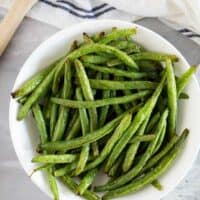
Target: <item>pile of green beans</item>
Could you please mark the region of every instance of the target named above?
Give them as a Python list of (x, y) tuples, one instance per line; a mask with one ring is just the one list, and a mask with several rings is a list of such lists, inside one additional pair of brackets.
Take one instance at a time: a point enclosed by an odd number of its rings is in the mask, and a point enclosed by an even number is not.
[[(176, 77), (174, 72), (175, 64), (178, 60), (177, 56), (156, 52), (149, 51), (134, 41), (135, 28), (120, 29), (114, 28), (108, 33), (101, 32), (91, 36), (83, 32), (83, 41), (79, 43), (75, 41), (66, 55), (35, 75), (24, 83), (18, 89), (11, 93), (12, 97), (17, 99), (20, 104), (17, 120), (23, 120), (31, 110), (39, 132), (40, 142), (36, 149), (38, 154), (31, 161), (42, 164), (34, 170), (32, 174), (39, 170), (45, 171), (53, 195), (55, 200), (59, 200), (59, 189), (57, 185), (57, 180), (62, 181), (70, 190), (88, 200), (110, 199), (135, 192), (151, 184), (160, 191), (164, 188), (158, 179), (171, 165), (183, 147), (189, 132), (187, 128), (180, 134), (176, 133), (178, 113), (178, 103), (189, 98), (184, 90), (197, 68), (193, 66), (180, 76)], [(97, 174), (102, 168), (110, 179), (103, 185), (93, 186)], [(97, 192), (106, 192), (102, 197), (98, 196)]]

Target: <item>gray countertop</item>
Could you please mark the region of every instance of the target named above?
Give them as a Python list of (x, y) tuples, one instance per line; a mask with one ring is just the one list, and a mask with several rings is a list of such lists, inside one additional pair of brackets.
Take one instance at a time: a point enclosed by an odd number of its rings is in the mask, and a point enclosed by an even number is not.
[[(22, 200), (48, 200), (49, 198), (38, 189), (29, 179), (21, 167), (18, 161), (11, 142), (8, 123), (9, 95), (18, 72), (24, 62), (32, 52), (39, 44), (59, 30), (57, 28), (26, 18), (15, 35), (4, 55), (0, 59), (0, 92), (1, 96), (0, 101), (1, 110), (0, 115), (0, 127), (1, 131), (0, 138), (0, 144), (1, 148), (0, 155), (0, 199), (5, 200), (19, 199)], [(167, 39), (180, 50), (189, 62), (191, 64), (200, 63), (200, 47), (184, 36), (176, 32), (159, 21), (155, 19), (145, 19), (137, 22), (159, 33)], [(174, 191), (164, 198), (166, 200), (200, 200), (200, 156), (198, 156), (197, 160), (185, 179), (184, 179)]]

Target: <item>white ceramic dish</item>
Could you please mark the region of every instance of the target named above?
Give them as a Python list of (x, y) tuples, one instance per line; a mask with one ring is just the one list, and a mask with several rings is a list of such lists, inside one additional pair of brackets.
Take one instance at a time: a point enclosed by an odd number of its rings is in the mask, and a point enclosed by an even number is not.
[[(109, 30), (113, 27), (123, 28), (128, 27), (137, 27), (137, 34), (134, 39), (148, 49), (154, 51), (175, 54), (179, 57), (180, 61), (175, 66), (178, 75), (190, 67), (187, 62), (176, 48), (162, 37), (148, 29), (141, 26), (123, 21), (111, 20), (106, 20), (96, 21), (96, 20), (79, 24), (69, 28), (67, 28), (59, 32), (40, 45), (29, 57), (20, 71), (15, 82), (13, 90), (34, 74), (60, 57), (67, 51), (71, 43), (76, 39), (80, 40), (84, 31), (90, 34), (97, 32)], [(150, 186), (134, 194), (132, 194), (119, 198), (122, 200), (157, 200), (161, 198), (171, 191), (183, 178), (191, 167), (194, 160), (197, 155), (199, 149), (200, 133), (199, 135), (200, 125), (199, 121), (200, 117), (200, 91), (197, 81), (194, 76), (187, 88), (187, 92), (191, 98), (187, 101), (181, 100), (179, 105), (178, 124), (178, 134), (186, 127), (189, 128), (191, 133), (188, 138), (187, 142), (184, 149), (181, 154), (170, 169), (159, 179), (164, 186), (164, 190), (160, 192)], [(11, 99), (10, 104), (9, 119), (11, 135), (14, 147), (20, 162), (25, 171), (29, 175), (36, 166), (35, 164), (31, 163), (32, 157), (36, 155), (35, 149), (38, 143), (38, 135), (31, 114), (24, 120), (20, 122), (16, 120), (16, 117), (19, 105), (15, 100)], [(31, 177), (32, 181), (43, 191), (51, 197), (51, 194), (45, 176), (42, 172), (38, 172)], [(59, 181), (59, 191), (61, 200), (77, 200), (82, 198), (75, 195), (70, 191)], [(99, 183), (104, 179), (101, 174), (97, 182)]]

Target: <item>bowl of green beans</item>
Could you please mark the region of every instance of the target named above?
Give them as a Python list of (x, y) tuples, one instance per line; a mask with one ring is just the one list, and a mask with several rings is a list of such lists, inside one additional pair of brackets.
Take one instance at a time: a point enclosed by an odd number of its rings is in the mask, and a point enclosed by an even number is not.
[(158, 34), (142, 26), (124, 21), (112, 20), (95, 20), (79, 24), (63, 30), (57, 33), (39, 46), (30, 56), (20, 70), (11, 93), (9, 120), (12, 141), (20, 163), (33, 182), (43, 191), (53, 199), (58, 200), (71, 199), (105, 200), (117, 198), (123, 200), (157, 200), (165, 196), (181, 181), (191, 167), (197, 155), (199, 148), (200, 89), (194, 75), (198, 67), (189, 65), (185, 59), (175, 47)]

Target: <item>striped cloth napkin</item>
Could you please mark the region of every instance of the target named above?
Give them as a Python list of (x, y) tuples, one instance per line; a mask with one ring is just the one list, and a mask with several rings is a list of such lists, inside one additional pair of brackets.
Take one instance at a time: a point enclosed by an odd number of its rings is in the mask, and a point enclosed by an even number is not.
[[(118, 19), (130, 21), (134, 21), (141, 18), (146, 17), (158, 17), (164, 22), (175, 29), (196, 42), (200, 45), (200, 1), (198, 0), (131, 0), (40, 0), (28, 14), (28, 16), (60, 28), (68, 27), (72, 25), (86, 20), (101, 19)], [(0, 0), (0, 7), (8, 8), (13, 0)]]

